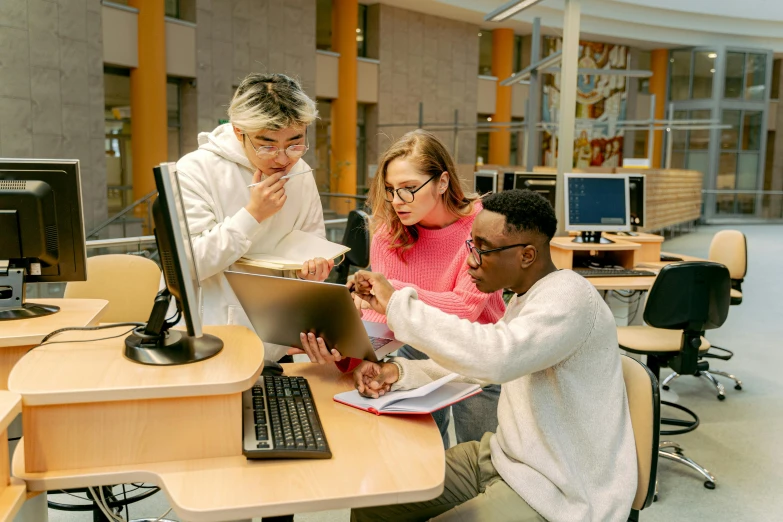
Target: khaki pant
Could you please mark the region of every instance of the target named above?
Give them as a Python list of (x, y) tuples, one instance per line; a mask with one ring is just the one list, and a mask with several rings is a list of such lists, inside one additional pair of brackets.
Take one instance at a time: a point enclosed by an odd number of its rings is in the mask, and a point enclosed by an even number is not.
[(481, 522), (485, 521), (500, 522), (515, 522), (544, 521), (498, 474), (491, 462), (489, 443), (492, 433), (485, 433), (480, 442), (469, 442), (457, 445), (446, 452), (446, 473), (443, 493), (436, 499), (422, 502), (357, 509), (351, 511), (351, 522), (373, 521), (414, 522), (431, 520), (438, 522)]

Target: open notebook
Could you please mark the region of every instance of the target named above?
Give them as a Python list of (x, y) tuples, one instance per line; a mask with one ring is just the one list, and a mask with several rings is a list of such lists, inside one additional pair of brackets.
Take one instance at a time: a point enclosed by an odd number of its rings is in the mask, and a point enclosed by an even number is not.
[(334, 401), (379, 415), (386, 414), (428, 414), (449, 406), (481, 392), (481, 387), (476, 384), (450, 382), (459, 375), (453, 373), (426, 385), (412, 390), (390, 392), (377, 399), (363, 397), (355, 390), (334, 395)]
[(346, 246), (331, 242), (316, 235), (298, 230), (294, 230), (283, 238), (275, 247), (272, 252), (247, 254), (239, 259), (238, 263), (275, 270), (300, 270), (304, 262), (318, 257), (336, 260), (351, 249)]

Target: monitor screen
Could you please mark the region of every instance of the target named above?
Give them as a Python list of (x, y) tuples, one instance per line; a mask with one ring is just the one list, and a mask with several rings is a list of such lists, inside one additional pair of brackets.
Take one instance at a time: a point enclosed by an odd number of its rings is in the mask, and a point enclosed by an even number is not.
[(565, 174), (565, 205), (566, 229), (580, 231), (630, 231), (629, 186), (629, 180), (627, 175), (608, 174)]
[(556, 201), (556, 174), (525, 172), (515, 172), (515, 183), (514, 188), (519, 189), (528, 189), (540, 194), (549, 201), (554, 209)]
[(163, 271), (167, 287), (180, 306), (187, 326), (189, 335), (197, 337), (201, 336), (201, 289), (181, 190), (175, 164), (170, 162), (155, 168), (156, 185), (159, 191), (159, 197), (155, 204), (159, 206), (155, 221), (156, 233)]
[(474, 191), (480, 195), (498, 191), (497, 190), (497, 173), (494, 171), (477, 171), (474, 176)]

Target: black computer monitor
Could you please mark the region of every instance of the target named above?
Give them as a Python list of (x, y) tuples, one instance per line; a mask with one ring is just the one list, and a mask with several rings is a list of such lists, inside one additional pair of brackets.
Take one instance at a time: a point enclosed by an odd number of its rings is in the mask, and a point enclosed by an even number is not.
[(527, 189), (539, 193), (549, 201), (554, 209), (556, 200), (555, 188), (556, 190), (556, 174), (550, 173), (514, 172), (514, 189)]
[(496, 192), (497, 190), (497, 171), (484, 171), (480, 170), (474, 173), (474, 191), (480, 195)]
[(78, 160), (8, 159), (0, 159), (0, 320), (13, 320), (43, 316), (58, 312), (60, 307), (33, 303), (25, 301), (25, 284), (40, 282), (65, 282), (86, 280), (86, 256)]
[(616, 174), (565, 174), (565, 229), (569, 231), (579, 231), (582, 235), (574, 239), (575, 242), (605, 243), (613, 242), (601, 236), (601, 232), (630, 232), (631, 225), (630, 221), (629, 180), (628, 175)]
[[(175, 365), (191, 363), (209, 358), (222, 351), (223, 343), (219, 338), (202, 332), (201, 315), (201, 289), (183, 201), (175, 164), (169, 163), (153, 168), (158, 197), (152, 205), (156, 240), (166, 286), (157, 296), (147, 325), (136, 329), (126, 340), (125, 356), (136, 362), (153, 365)], [(187, 333), (169, 329), (178, 322), (178, 318), (168, 322), (166, 316), (172, 295), (176, 303), (177, 315), (184, 317)]]
[(646, 189), (645, 184), (645, 174), (629, 174), (629, 189), (630, 211), (631, 224), (634, 230), (644, 226), (645, 220)]

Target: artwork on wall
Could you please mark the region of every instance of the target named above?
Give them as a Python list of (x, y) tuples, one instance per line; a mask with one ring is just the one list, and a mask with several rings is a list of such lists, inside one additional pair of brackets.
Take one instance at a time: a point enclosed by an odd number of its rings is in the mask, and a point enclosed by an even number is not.
[[(627, 91), (626, 77), (617, 75), (578, 74), (577, 79), (576, 130), (575, 135), (573, 168), (600, 167), (612, 168), (622, 165), (623, 131), (617, 128), (617, 122), (626, 119)], [(628, 65), (628, 47), (594, 42), (580, 41), (578, 65), (580, 69), (626, 69)], [(560, 74), (544, 75), (542, 118), (543, 123), (557, 123), (560, 97)], [(547, 166), (556, 166), (557, 139), (554, 134), (544, 130), (542, 142), (542, 163)], [(544, 37), (544, 55), (549, 56), (562, 48), (562, 39), (558, 37)]]

